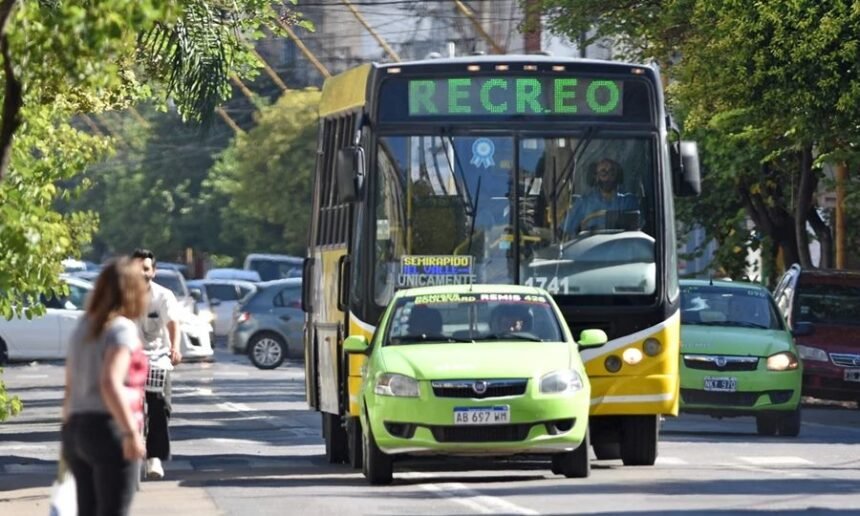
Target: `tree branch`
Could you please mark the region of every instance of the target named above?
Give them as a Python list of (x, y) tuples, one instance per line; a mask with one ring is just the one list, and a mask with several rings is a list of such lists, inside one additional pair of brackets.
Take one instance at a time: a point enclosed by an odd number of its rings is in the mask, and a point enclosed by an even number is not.
[(5, 78), (4, 98), (2, 110), (2, 123), (0, 123), (0, 180), (2, 180), (9, 165), (11, 159), (13, 140), (14, 135), (21, 123), (20, 112), (23, 106), (22, 86), (15, 74), (12, 64), (6, 30), (17, 0), (3, 0), (0, 4), (0, 55), (2, 55)]

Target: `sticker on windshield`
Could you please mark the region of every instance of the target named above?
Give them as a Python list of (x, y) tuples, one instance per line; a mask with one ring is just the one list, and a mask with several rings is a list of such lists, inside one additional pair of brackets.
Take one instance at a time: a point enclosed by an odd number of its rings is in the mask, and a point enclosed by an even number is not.
[(477, 138), (472, 145), (472, 151), (473, 155), (470, 163), (478, 167), (489, 168), (495, 164), (493, 158), (495, 151), (495, 145), (489, 138)]
[(458, 285), (475, 283), (476, 278), (473, 269), (473, 257), (469, 255), (406, 255), (401, 257), (400, 272), (397, 278), (397, 288), (406, 288), (443, 285)]

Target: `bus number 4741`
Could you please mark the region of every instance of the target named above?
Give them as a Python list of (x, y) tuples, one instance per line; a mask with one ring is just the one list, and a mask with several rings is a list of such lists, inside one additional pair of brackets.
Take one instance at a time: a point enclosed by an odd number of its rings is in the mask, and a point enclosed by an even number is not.
[(544, 289), (553, 294), (569, 294), (569, 278), (564, 278), (560, 279), (557, 277), (534, 276), (528, 278), (525, 283), (527, 286), (538, 287)]

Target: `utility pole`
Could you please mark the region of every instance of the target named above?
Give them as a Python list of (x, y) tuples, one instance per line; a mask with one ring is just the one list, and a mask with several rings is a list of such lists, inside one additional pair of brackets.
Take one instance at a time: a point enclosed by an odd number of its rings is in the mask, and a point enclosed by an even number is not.
[(477, 18), (474, 12), (469, 9), (461, 0), (454, 0), (455, 5), (462, 14), (469, 19), (476, 31), (480, 36), (483, 39), (491, 46), (495, 54), (504, 54), (506, 53), (505, 49), (498, 44), (484, 29), (481, 23)]
[(846, 228), (844, 208), (845, 198), (845, 188), (848, 178), (848, 166), (846, 162), (840, 162), (835, 167), (836, 191), (835, 222), (835, 252), (836, 256), (835, 263), (837, 269), (842, 269), (846, 268), (845, 257), (846, 259), (846, 236), (845, 232)]
[(395, 62), (401, 61), (400, 57), (386, 41), (380, 36), (378, 32), (374, 30), (357, 8), (348, 0), (341, 0), (353, 14), (359, 22), (374, 38), (391, 58)]
[(526, 53), (538, 53), (542, 51), (542, 30), (540, 4), (538, 0), (526, 0), (525, 7), (525, 23), (524, 48)]
[(288, 36), (297, 46), (306, 57), (325, 78), (331, 77), (331, 73), (329, 71), (316, 57), (307, 47), (294, 31), (293, 31), (291, 27), (281, 20), (277, 18), (278, 25), (286, 32)]

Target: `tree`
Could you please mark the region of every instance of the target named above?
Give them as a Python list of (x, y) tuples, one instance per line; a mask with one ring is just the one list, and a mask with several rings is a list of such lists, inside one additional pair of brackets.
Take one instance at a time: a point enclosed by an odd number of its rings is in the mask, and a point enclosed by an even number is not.
[[(544, 0), (557, 28), (563, 31), (595, 26), (597, 35), (617, 36), (626, 44), (625, 49), (641, 59), (657, 59), (674, 80), (668, 91), (685, 128), (701, 140), (707, 183), (729, 186), (758, 231), (781, 248), (786, 265), (794, 261), (810, 266), (807, 225), (811, 225), (823, 247), (823, 264), (829, 257), (830, 227), (815, 205), (814, 196), (823, 164), (853, 156), (858, 142), (857, 106), (860, 98), (858, 83), (860, 48), (856, 36), (860, 28), (860, 14), (850, 1), (741, 2), (698, 0), (609, 1), (587, 0)], [(694, 206), (723, 207), (723, 211), (686, 210), (694, 222), (705, 217), (720, 220), (726, 234), (736, 223), (736, 203), (726, 202), (726, 190), (711, 189), (699, 200), (693, 200)], [(711, 237), (720, 232), (712, 224)]]
[(212, 109), (229, 95), (229, 75), (254, 72), (254, 63), (244, 39), (261, 36), (259, 27), (272, 23), (282, 3), (272, 0), (177, 1), (158, 0), (79, 2), (1, 0), (0, 5), (0, 57), (3, 61), (3, 97), (0, 127), (0, 303), (0, 316), (40, 314), (39, 295), (66, 290), (59, 278), (62, 258), (77, 255), (94, 231), (96, 219), (93, 213), (59, 213), (53, 203), (73, 197), (87, 183), (66, 190), (80, 172), (110, 153), (112, 141), (80, 132), (71, 122), (76, 115), (123, 109), (146, 98), (164, 106), (170, 98), (184, 119), (205, 123), (212, 118)]
[(250, 252), (282, 252), (301, 255), (305, 253), (312, 194), (312, 180), (316, 154), (317, 114), (320, 92), (312, 90), (286, 92), (274, 105), (261, 110), (256, 127), (246, 134), (237, 136), (232, 146), (224, 152), (210, 174), (203, 202), (218, 206), (219, 199), (227, 201), (221, 212), (223, 245), (229, 245), (228, 254), (239, 257)]

